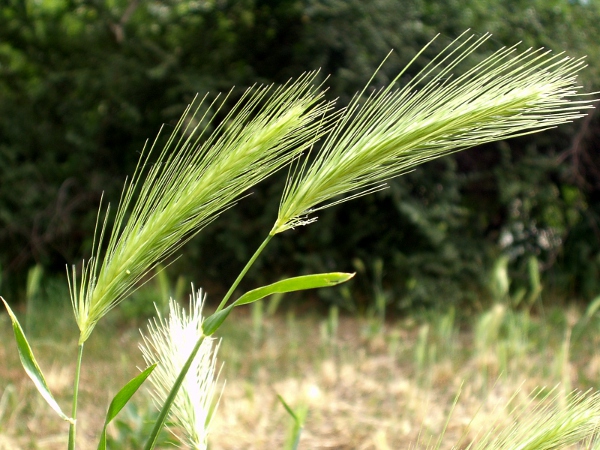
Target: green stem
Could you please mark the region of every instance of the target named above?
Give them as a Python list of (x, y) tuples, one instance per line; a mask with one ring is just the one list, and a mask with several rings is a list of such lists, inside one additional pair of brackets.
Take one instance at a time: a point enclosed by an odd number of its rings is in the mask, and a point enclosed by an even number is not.
[(274, 235), (269, 234), (247, 263), (238, 276), (224, 297), (219, 306), (214, 313), (221, 311), (225, 306), (227, 302), (245, 275), (272, 238)]
[(78, 393), (80, 377), (84, 344), (82, 342), (78, 347), (78, 356), (73, 391), (72, 412), (71, 416), (74, 422), (70, 424), (69, 433), (68, 450), (75, 450), (76, 424), (77, 407), (78, 399)]

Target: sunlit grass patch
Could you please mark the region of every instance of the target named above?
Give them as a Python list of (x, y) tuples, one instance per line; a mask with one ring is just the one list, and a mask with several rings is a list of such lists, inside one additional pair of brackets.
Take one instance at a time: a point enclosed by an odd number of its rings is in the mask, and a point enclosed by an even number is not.
[[(340, 319), (338, 335), (333, 344), (308, 331), (298, 335), (299, 330), (313, 330), (321, 318), (294, 318), (298, 326), (290, 328), (289, 319), (266, 319), (265, 341), (253, 351), (251, 360), (240, 362), (239, 355), (250, 350), (243, 344), (251, 341), (251, 327), (245, 328), (247, 336), (240, 336), (239, 328), (231, 334), (225, 329), (221, 357), (238, 362), (235, 366), (223, 369), (228, 382), (215, 423), (214, 444), (219, 448), (233, 448), (242, 440), (244, 448), (280, 448), (285, 436), (281, 422), (285, 416), (276, 399), (277, 392), (294, 405), (308, 404), (309, 412), (300, 448), (388, 448), (407, 448), (411, 442), (421, 448), (427, 441), (426, 437), (433, 436), (433, 443), (442, 431), (457, 392), (462, 391), (446, 431), (442, 448), (449, 448), (461, 439), (472, 439), (493, 420), (503, 417), (509, 423), (510, 417), (504, 407), (528, 401), (528, 393), (543, 385), (549, 390), (563, 379), (562, 371), (555, 368), (563, 344), (564, 326), (542, 316), (528, 316), (532, 324), (527, 329), (528, 350), (506, 354), (506, 348), (520, 347), (523, 340), (516, 340), (509, 329), (524, 321), (512, 318), (514, 325), (503, 324), (495, 342), (484, 347), (476, 342), (474, 328), (486, 321), (492, 309), (475, 318), (460, 331), (456, 323), (453, 343), (445, 342), (438, 326), (447, 315), (432, 316), (429, 323), (418, 323), (411, 319), (387, 324), (382, 336), (365, 338), (358, 332), (366, 322), (346, 317)], [(577, 377), (587, 366), (586, 362), (594, 350), (586, 345), (576, 346), (579, 359), (568, 363), (575, 387), (588, 388), (590, 383), (577, 383)], [(423, 327), (428, 325), (430, 330), (425, 346), (426, 360), (421, 362), (415, 352)], [(527, 313), (510, 311), (517, 318)], [(302, 339), (302, 346), (297, 345), (297, 338)], [(487, 356), (482, 362), (481, 351)], [(504, 364), (507, 372), (499, 371)], [(535, 335), (541, 332), (543, 336), (537, 339)]]
[[(329, 319), (315, 315), (298, 315), (292, 311), (263, 316), (259, 340), (250, 312), (242, 310), (222, 326), (220, 357), (225, 363), (221, 377), (227, 381), (209, 440), (214, 449), (245, 449), (283, 448), (290, 420), (276, 397), (280, 393), (291, 406), (307, 408), (308, 412), (300, 448), (408, 448), (411, 443), (419, 449), (433, 443), (442, 432), (457, 393), (462, 391), (450, 418), (441, 448), (449, 448), (460, 440), (477, 442), (492, 419), (499, 424), (509, 424), (511, 416), (505, 406), (529, 402), (528, 393), (541, 386), (548, 392), (568, 376), (573, 388), (588, 389), (600, 381), (600, 364), (596, 355), (600, 339), (600, 322), (594, 315), (587, 321), (583, 312), (554, 308), (534, 313), (495, 306), (470, 319), (461, 318), (451, 311), (429, 314), (425, 317), (400, 319), (382, 324), (379, 334), (370, 333), (369, 320), (339, 315), (335, 336), (318, 333)], [(0, 328), (0, 381), (5, 388), (0, 394), (0, 449), (63, 449), (67, 441), (51, 411), (37, 395), (34, 387), (24, 380), (5, 319)], [(97, 388), (81, 390), (84, 401), (79, 418), (90, 432), (81, 435), (80, 449), (96, 449), (95, 437), (107, 402), (119, 387), (135, 374), (131, 367), (144, 364), (137, 348), (139, 332), (116, 321), (102, 323), (88, 342), (88, 365), (81, 374), (87, 385)], [(46, 330), (31, 344), (40, 351), (40, 361), (60, 402), (68, 402), (70, 377), (68, 369), (73, 356), (64, 349), (78, 337), (75, 329), (70, 335), (56, 331), (64, 325), (61, 312), (55, 310)], [(156, 413), (146, 393), (109, 428), (109, 438), (121, 448), (130, 448), (148, 432), (145, 423)], [(565, 363), (563, 353), (569, 322), (573, 327), (569, 357)], [(495, 327), (489, 326), (491, 319), (498, 321)], [(560, 385), (555, 392), (563, 396)]]

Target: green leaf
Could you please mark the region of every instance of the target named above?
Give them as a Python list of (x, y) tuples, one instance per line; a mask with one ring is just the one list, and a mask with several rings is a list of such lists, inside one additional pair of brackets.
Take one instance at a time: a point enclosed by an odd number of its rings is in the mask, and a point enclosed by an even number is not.
[(589, 304), (585, 314), (585, 319), (587, 320), (591, 319), (596, 312), (600, 309), (600, 296), (596, 296)]
[(106, 450), (106, 430), (108, 425), (126, 405), (131, 398), (152, 372), (155, 368), (157, 364), (153, 364), (126, 384), (115, 396), (111, 402), (108, 409), (100, 440), (98, 447), (98, 450)]
[(295, 413), (283, 398), (280, 394), (277, 394), (277, 397), (290, 416), (293, 418), (294, 422), (298, 423), (300, 421)]
[(310, 289), (333, 286), (347, 281), (353, 277), (355, 273), (345, 273), (336, 272), (332, 273), (315, 274), (290, 278), (259, 288), (249, 291), (236, 300), (232, 306), (237, 306), (254, 302), (270, 295), (278, 293), (285, 293)]
[(27, 374), (32, 380), (41, 395), (55, 412), (64, 420), (73, 424), (74, 420), (63, 413), (60, 407), (52, 395), (40, 368), (33, 354), (32, 350), (20, 325), (15, 315), (4, 298), (0, 297), (6, 308), (11, 319), (21, 362)]
[(209, 336), (213, 334), (221, 325), (228, 316), (233, 308), (236, 304), (235, 303), (217, 312), (208, 317), (203, 321), (202, 326), (203, 333), (205, 336)]
[(293, 411), (291, 407), (285, 401), (281, 395), (277, 394), (279, 400), (288, 413), (293, 419), (293, 426), (288, 437), (287, 443), (284, 449), (296, 450), (298, 447), (307, 412), (307, 408), (303, 408), (302, 410), (297, 413)]

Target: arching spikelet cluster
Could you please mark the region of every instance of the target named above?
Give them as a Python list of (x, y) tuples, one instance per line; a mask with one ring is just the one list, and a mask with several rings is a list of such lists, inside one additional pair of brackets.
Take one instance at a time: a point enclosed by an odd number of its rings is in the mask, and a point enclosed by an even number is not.
[[(272, 230), (271, 235), (314, 221), (308, 216), (315, 211), (383, 188), (382, 181), (410, 171), (417, 165), (453, 152), (484, 143), (539, 131), (584, 116), (583, 109), (591, 108), (590, 101), (577, 100), (578, 90), (576, 74), (584, 65), (583, 59), (572, 59), (563, 55), (551, 55), (549, 51), (529, 50), (517, 55), (515, 47), (502, 48), (456, 78), (452, 76), (454, 69), (480, 46), (490, 35), (478, 38), (461, 36), (433, 59), (421, 72), (402, 88), (394, 88), (400, 75), (387, 87), (371, 95), (363, 103), (360, 95), (355, 98), (310, 165), (306, 161), (297, 165), (288, 182), (280, 206), (278, 218)], [(342, 199), (336, 197), (352, 194)]]
[(106, 220), (95, 239), (93, 257), (84, 267), (79, 284), (74, 270), (70, 282), (71, 297), (80, 334), (80, 344), (86, 341), (98, 320), (136, 288), (156, 265), (175, 252), (201, 229), (250, 188), (296, 157), (316, 140), (324, 128), (322, 118), (329, 105), (321, 101), (323, 95), (312, 86), (316, 73), (310, 73), (271, 92), (270, 87), (251, 88), (205, 140), (207, 118), (196, 119), (197, 109), (192, 113), (190, 107), (184, 114), (161, 153), (156, 164), (150, 165), (150, 152), (142, 158), (132, 179), (125, 186), (103, 260), (99, 265)]

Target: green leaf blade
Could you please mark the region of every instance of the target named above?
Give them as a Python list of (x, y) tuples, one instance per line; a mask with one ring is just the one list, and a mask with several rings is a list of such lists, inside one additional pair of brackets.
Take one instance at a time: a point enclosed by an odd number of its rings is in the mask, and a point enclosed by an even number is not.
[(156, 364), (150, 366), (127, 383), (115, 396), (111, 402), (107, 413), (106, 420), (107, 424), (115, 418), (116, 416), (123, 408), (156, 367)]
[(108, 424), (113, 420), (129, 401), (156, 367), (156, 364), (153, 364), (131, 380), (117, 393), (111, 402), (108, 409), (100, 440), (98, 447), (98, 450), (106, 450), (106, 432)]
[(293, 420), (293, 426), (292, 428), (286, 444), (284, 447), (287, 450), (295, 450), (298, 448), (302, 431), (304, 426), (304, 422), (306, 417), (307, 412), (307, 408), (303, 408), (297, 412), (294, 411), (283, 398), (281, 395), (277, 394), (277, 397), (281, 403)]
[(73, 424), (74, 420), (63, 413), (62, 410), (51, 393), (44, 376), (36, 360), (30, 345), (17, 318), (4, 298), (0, 297), (4, 304), (11, 319), (16, 342), (20, 359), (23, 367), (28, 376), (31, 378), (38, 391), (52, 409), (64, 420)]
[(293, 410), (283, 398), (280, 394), (277, 394), (277, 398), (288, 413), (293, 419), (296, 424), (300, 424), (300, 421), (296, 414)]
[(280, 294), (285, 293), (332, 286), (343, 283), (351, 279), (356, 274), (352, 273), (333, 272), (331, 273), (313, 274), (304, 276), (294, 277), (279, 281), (275, 283), (252, 290), (244, 294), (233, 303), (233, 306), (237, 306), (252, 303), (270, 295), (278, 293)]

